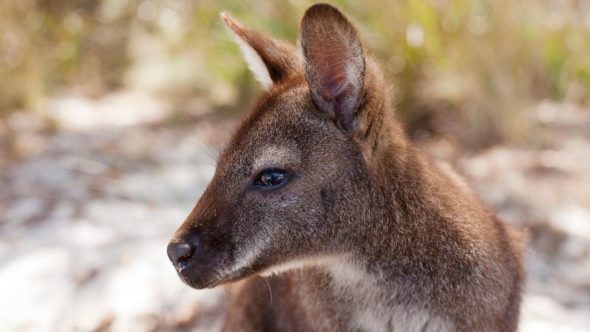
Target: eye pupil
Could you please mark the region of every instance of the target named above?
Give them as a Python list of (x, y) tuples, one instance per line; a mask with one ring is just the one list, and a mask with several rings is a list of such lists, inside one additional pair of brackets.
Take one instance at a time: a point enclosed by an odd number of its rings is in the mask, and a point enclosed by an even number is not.
[(267, 188), (278, 186), (286, 180), (286, 172), (281, 170), (275, 169), (271, 169), (269, 170), (265, 170), (259, 174), (254, 183), (257, 186)]

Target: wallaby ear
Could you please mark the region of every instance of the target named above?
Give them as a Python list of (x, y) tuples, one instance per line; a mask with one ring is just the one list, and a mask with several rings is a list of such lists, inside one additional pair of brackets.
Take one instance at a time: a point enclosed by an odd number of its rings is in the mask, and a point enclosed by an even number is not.
[(301, 61), (297, 54), (295, 47), (276, 39), (271, 38), (253, 30), (247, 28), (224, 11), (220, 15), (226, 25), (231, 31), (242, 52), (249, 67), (254, 74), (257, 80), (266, 88), (270, 87), (273, 83), (279, 83), (294, 73), (298, 71), (302, 70)]
[(312, 97), (317, 107), (333, 116), (344, 130), (351, 130), (355, 128), (355, 120), (357, 108), (362, 97), (365, 72), (365, 61), (362, 45), (353, 26), (339, 10), (327, 4), (317, 4), (307, 10), (302, 20), (300, 30), (300, 41), (303, 53), (305, 73), (311, 91)]

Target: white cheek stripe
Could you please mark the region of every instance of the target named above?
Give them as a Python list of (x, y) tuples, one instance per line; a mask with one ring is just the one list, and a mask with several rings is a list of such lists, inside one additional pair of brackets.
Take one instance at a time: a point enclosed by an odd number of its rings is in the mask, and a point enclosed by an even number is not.
[(246, 252), (246, 253), (242, 258), (237, 260), (238, 263), (230, 270), (234, 272), (250, 266), (256, 261), (264, 248), (267, 247), (270, 242), (270, 237), (266, 237), (265, 239), (262, 239), (256, 242), (252, 248)]
[[(297, 259), (290, 260), (272, 266), (258, 273), (260, 275), (265, 277), (273, 275), (277, 275), (292, 270), (300, 269), (313, 266), (322, 266), (326, 267), (331, 266), (336, 266), (345, 262), (348, 256), (344, 255), (329, 256), (320, 256)], [(226, 271), (229, 273), (234, 273), (250, 266), (254, 264), (262, 252), (264, 248), (266, 248), (271, 241), (270, 237), (268, 237), (263, 240), (256, 242), (254, 246), (249, 250), (246, 253), (242, 258), (237, 260), (238, 263)]]
[(278, 264), (272, 266), (259, 273), (260, 275), (265, 277), (273, 275), (278, 275), (287, 271), (298, 269), (315, 266), (320, 267), (324, 267), (336, 265), (344, 261), (346, 255), (331, 256), (325, 255), (327, 256), (320, 256), (297, 259), (291, 260)]

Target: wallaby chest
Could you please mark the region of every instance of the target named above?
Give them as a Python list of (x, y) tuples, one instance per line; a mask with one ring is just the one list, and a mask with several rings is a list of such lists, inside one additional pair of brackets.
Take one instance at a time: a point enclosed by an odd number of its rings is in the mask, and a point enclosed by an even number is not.
[(422, 309), (419, 304), (411, 305), (398, 302), (396, 298), (407, 298), (406, 290), (380, 277), (369, 273), (363, 269), (353, 264), (337, 264), (328, 268), (332, 281), (332, 290), (339, 298), (343, 299), (342, 303), (346, 306), (345, 311), (349, 312), (347, 327), (351, 331), (450, 331), (452, 326), (449, 322), (426, 309)]

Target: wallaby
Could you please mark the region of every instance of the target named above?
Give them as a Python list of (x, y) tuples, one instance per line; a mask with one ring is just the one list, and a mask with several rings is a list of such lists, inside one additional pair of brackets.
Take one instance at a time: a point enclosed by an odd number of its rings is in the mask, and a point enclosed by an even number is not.
[(365, 53), (355, 28), (339, 10), (328, 4), (316, 4), (306, 11), (300, 25), (300, 49), (247, 28), (225, 13), (221, 16), (241, 47), (248, 64), (266, 89), (221, 154), (214, 177), (191, 213), (175, 234), (168, 247), (168, 254), (182, 280), (197, 290), (234, 282), (223, 330), (228, 331), (513, 331), (517, 330), (524, 274), (519, 236), (496, 218), (452, 171), (435, 163), (410, 142), (394, 115), (392, 103), (380, 69)]

